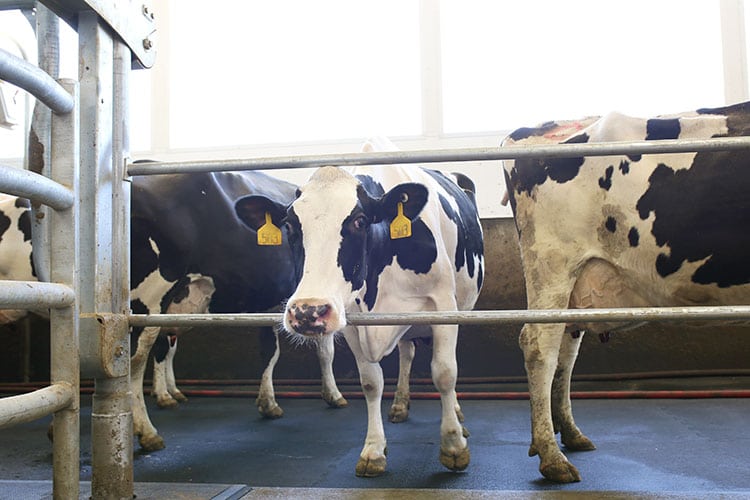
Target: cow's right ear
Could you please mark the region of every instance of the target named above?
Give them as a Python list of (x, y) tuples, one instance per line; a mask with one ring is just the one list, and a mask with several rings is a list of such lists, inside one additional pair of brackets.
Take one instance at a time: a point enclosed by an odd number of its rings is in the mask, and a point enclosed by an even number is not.
[(280, 226), (287, 212), (287, 207), (264, 196), (258, 195), (249, 195), (236, 200), (235, 205), (235, 211), (240, 220), (251, 229), (256, 231), (266, 223), (266, 213), (269, 213), (273, 222), (276, 226)]

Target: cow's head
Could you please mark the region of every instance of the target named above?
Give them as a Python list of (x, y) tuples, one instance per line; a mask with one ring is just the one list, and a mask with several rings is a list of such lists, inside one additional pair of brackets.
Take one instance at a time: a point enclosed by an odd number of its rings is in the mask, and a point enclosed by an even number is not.
[[(415, 219), (427, 201), (427, 188), (420, 184), (410, 183), (400, 184), (386, 194), (377, 183), (363, 182), (338, 167), (321, 167), (298, 192), (298, 196), (281, 217), (282, 207), (275, 207), (279, 222), (287, 226), (295, 254), (302, 262), (302, 275), (298, 287), (288, 301), (284, 317), (284, 326), (287, 331), (308, 336), (334, 333), (346, 326), (346, 311), (357, 307), (371, 272), (373, 262), (379, 262), (390, 237), (390, 224), (398, 214), (400, 203), (404, 217)], [(257, 210), (268, 211), (273, 205), (252, 196), (238, 200), (235, 205), (238, 216), (251, 228), (256, 229), (265, 216)]]

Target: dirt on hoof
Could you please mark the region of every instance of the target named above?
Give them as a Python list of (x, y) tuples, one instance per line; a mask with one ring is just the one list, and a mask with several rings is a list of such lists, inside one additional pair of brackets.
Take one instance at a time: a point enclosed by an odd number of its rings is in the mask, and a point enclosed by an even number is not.
[(356, 466), (355, 472), (357, 477), (376, 477), (381, 475), (385, 472), (386, 466), (386, 459), (384, 455), (383, 457), (378, 457), (374, 459), (367, 459), (360, 457)]
[(400, 423), (404, 422), (408, 420), (409, 414), (409, 410), (407, 406), (394, 404), (390, 408), (388, 416), (390, 422), (395, 423)]
[(277, 419), (283, 417), (284, 413), (283, 409), (278, 405), (269, 408), (264, 406), (258, 406), (258, 410), (260, 414), (263, 418), (270, 419)]
[(457, 452), (447, 452), (441, 449), (440, 454), (440, 461), (443, 466), (453, 471), (462, 471), (466, 469), (470, 462), (470, 455), (469, 448), (467, 447)]
[(546, 479), (559, 483), (565, 483), (580, 482), (581, 478), (580, 474), (576, 467), (566, 460), (564, 461), (560, 461), (545, 465), (540, 465), (540, 471)]
[(337, 399), (328, 398), (324, 397), (324, 399), (328, 405), (332, 408), (343, 408), (348, 407), (348, 401), (343, 397), (341, 397)]
[(158, 435), (152, 436), (139, 436), (139, 443), (142, 449), (146, 451), (157, 451), (165, 448), (165, 443), (163, 439)]
[(179, 402), (170, 396), (168, 397), (158, 398), (156, 403), (159, 408), (164, 409), (173, 409), (179, 406)]
[(567, 437), (563, 437), (561, 440), (567, 449), (577, 451), (591, 451), (596, 449), (595, 444), (584, 435), (580, 434), (572, 438)]

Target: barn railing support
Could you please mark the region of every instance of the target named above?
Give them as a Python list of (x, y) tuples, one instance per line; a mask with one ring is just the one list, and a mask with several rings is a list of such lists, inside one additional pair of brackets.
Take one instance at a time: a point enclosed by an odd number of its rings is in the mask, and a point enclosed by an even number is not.
[(51, 386), (21, 397), (0, 399), (0, 426), (15, 424), (50, 413), (54, 414), (55, 436), (53, 444), (53, 498), (58, 499), (79, 498), (80, 421), (79, 404), (79, 384), (77, 275), (78, 263), (78, 206), (77, 199), (79, 155), (79, 104), (77, 82), (69, 80), (57, 82), (41, 70), (5, 52), (0, 52), (0, 78), (9, 81), (30, 92), (53, 110), (50, 127), (51, 141), (49, 180), (37, 174), (1, 169), (0, 190), (28, 196), (35, 203), (47, 203), (55, 208), (49, 212), (51, 279), (52, 283), (14, 283), (4, 282), (0, 284), (0, 308), (26, 306), (31, 309), (43, 307), (50, 307), (51, 347)]

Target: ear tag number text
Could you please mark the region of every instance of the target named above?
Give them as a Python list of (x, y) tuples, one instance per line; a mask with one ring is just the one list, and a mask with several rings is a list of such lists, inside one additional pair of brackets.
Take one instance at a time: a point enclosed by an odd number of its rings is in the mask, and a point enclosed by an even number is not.
[(263, 246), (280, 246), (282, 243), (282, 233), (280, 229), (273, 224), (271, 216), (269, 212), (265, 212), (265, 218), (266, 222), (257, 230), (257, 244)]
[(412, 237), (411, 221), (403, 214), (403, 203), (399, 202), (397, 206), (398, 211), (397, 215), (390, 224), (390, 235), (391, 239), (398, 239)]

